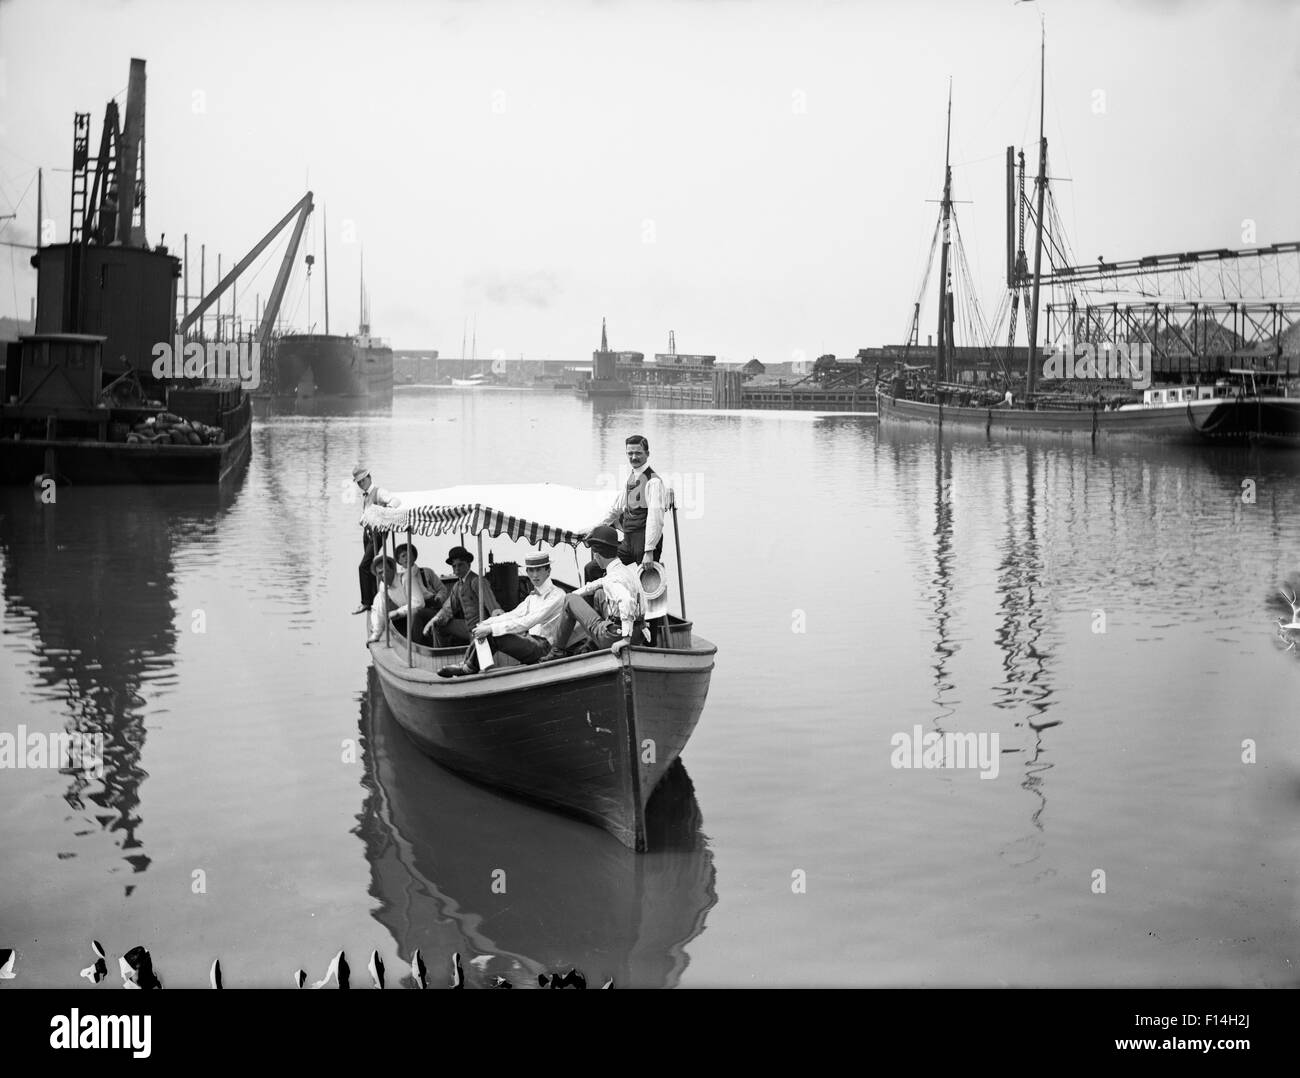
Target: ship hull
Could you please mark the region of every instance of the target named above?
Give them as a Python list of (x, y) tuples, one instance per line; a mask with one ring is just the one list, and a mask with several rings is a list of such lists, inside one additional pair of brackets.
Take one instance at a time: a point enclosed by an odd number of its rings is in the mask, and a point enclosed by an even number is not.
[(1139, 408), (1115, 410), (1093, 409), (1067, 411), (961, 406), (903, 399), (878, 390), (877, 407), (880, 424), (915, 423), (982, 431), (991, 436), (1039, 435), (1091, 439), (1141, 439), (1180, 444), (1238, 444), (1259, 442), (1300, 447), (1300, 399), (1263, 397), (1189, 402), (1184, 406)]
[(617, 397), (631, 398), (632, 394), (631, 384), (617, 380), (591, 379), (578, 384), (576, 391), (578, 395), (589, 398), (600, 397), (604, 398)]
[(309, 370), (318, 396), (364, 397), (392, 394), (394, 378), (393, 355), (391, 347), (362, 344), (352, 337), (331, 335), (283, 335), (276, 344), (276, 383), (283, 391), (298, 386)]
[(241, 407), (241, 416), (232, 435), (223, 444), (198, 446), (134, 444), (93, 439), (24, 438), (0, 440), (0, 484), (27, 484), (40, 474), (75, 485), (99, 485), (220, 484), (237, 473), (249, 460), (251, 449), (251, 405), (245, 400)]

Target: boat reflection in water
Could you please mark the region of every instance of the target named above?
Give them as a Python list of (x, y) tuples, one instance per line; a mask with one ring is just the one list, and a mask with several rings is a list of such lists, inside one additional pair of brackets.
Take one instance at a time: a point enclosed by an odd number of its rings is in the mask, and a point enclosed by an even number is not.
[[(519, 986), (536, 982), (537, 973), (578, 968), (594, 988), (612, 977), (616, 987), (676, 987), (689, 960), (686, 947), (703, 929), (706, 916), (716, 902), (715, 872), (693, 786), (679, 760), (664, 778), (648, 805), (649, 852), (637, 854), (601, 830), (468, 782), (438, 766), (408, 740), (387, 707), (373, 666), (360, 708), (367, 796), (359, 826), (371, 869), (371, 892), (379, 904), (373, 915), (392, 933), (404, 961), (419, 947), (437, 985), (453, 951), (461, 952), (470, 986), (486, 985), (499, 975)], [(468, 963), (479, 955), (495, 956), (482, 970)]]
[(174, 560), (178, 547), (211, 534), (242, 483), (243, 473), (216, 486), (122, 487), (58, 487), (55, 503), (43, 504), (30, 488), (0, 489), (0, 553), (3, 557), (4, 616), (9, 634), (28, 636), (35, 661), (19, 700), (61, 701), (65, 731), (89, 742), (103, 737), (103, 773), (64, 767), (68, 786), (63, 798), (76, 813), (68, 818), (74, 830), (92, 816), (102, 831), (112, 833), (133, 873), (144, 873), (151, 862), (137, 833), (141, 825), (140, 787), (147, 774), (140, 764), (146, 738), (145, 702), (141, 694), (147, 683), (171, 678), (176, 650)]

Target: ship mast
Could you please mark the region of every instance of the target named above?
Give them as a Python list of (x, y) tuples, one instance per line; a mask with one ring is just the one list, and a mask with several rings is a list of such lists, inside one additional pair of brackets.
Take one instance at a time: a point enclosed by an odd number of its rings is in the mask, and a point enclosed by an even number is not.
[(368, 333), (368, 320), (367, 316), (364, 283), (364, 252), (360, 251), (360, 258), (359, 304), (359, 333), (363, 335)]
[(327, 213), (323, 208), (323, 249), (324, 271), (324, 307), (325, 335), (329, 336), (329, 311), (328, 262), (328, 245), (327, 238), (328, 234)]
[(1032, 396), (1037, 387), (1037, 341), (1041, 272), (1042, 243), (1044, 226), (1044, 203), (1046, 187), (1046, 166), (1047, 144), (1044, 132), (1045, 69), (1045, 25), (1042, 31), (1040, 54), (1040, 117), (1039, 166), (1036, 181), (1036, 230), (1032, 293), (1028, 330), (1029, 334), (1027, 366), (1027, 395)]
[(937, 342), (935, 369), (936, 382), (947, 381), (948, 353), (948, 328), (950, 324), (948, 284), (948, 268), (952, 203), (951, 196), (950, 142), (951, 126), (952, 87), (950, 78), (946, 142), (945, 147), (945, 178), (942, 205), (942, 242)]

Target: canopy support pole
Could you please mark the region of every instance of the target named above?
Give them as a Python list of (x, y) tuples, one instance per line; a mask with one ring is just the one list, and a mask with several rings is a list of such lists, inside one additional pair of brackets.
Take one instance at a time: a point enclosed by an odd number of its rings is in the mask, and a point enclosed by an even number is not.
[[(385, 646), (391, 649), (391, 631), (392, 621), (388, 607), (390, 600), (386, 576), (386, 561), (381, 572), (380, 586), (383, 590), (384, 600), (383, 608), (385, 613)], [(390, 556), (388, 550), (390, 532), (386, 531), (383, 534), (383, 552), (385, 559)]]
[(477, 552), (480, 569), (480, 585), (477, 590), (478, 594), (479, 616), (480, 623), (487, 618), (484, 591), (482, 584), (486, 570), (484, 560), (482, 535), (481, 530), (477, 535)]
[(674, 492), (669, 490), (669, 502), (672, 514), (677, 568), (679, 580), (679, 597), (681, 609), (681, 616), (684, 622), (686, 617), (682, 563), (680, 545), (680, 533)]
[[(376, 585), (375, 596), (377, 597), (383, 589), (382, 571), (375, 569), (374, 560), (378, 554), (373, 545), (373, 535), (378, 533), (371, 530), (371, 544), (370, 549), (372, 561), (371, 566), (371, 573)], [(371, 617), (373, 613), (374, 604), (372, 599), (371, 609), (367, 610), (365, 615), (367, 638), (369, 640), (371, 624)]]
[(406, 573), (407, 579), (407, 615), (406, 620), (407, 654), (408, 669), (412, 666), (414, 620), (414, 613), (412, 605), (412, 595), (414, 567), (414, 559), (412, 555), (412, 530), (408, 523), (407, 536), (408, 564)]

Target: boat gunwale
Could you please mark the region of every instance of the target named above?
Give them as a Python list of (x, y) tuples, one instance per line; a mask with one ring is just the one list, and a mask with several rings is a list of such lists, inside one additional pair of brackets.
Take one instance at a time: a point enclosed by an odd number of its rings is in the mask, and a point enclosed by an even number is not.
[[(615, 673), (624, 667), (625, 660), (606, 649), (536, 664), (516, 664), (451, 678), (440, 677), (436, 670), (406, 664), (402, 651), (405, 639), (394, 633), (394, 643), (370, 642), (368, 646), (378, 672), (404, 691), (436, 686), (448, 690), (429, 698), (453, 699), (468, 696), (493, 695), (499, 692), (546, 688)], [(701, 637), (696, 637), (705, 646), (686, 649), (664, 649), (628, 645), (629, 663), (634, 670), (674, 672), (672, 665), (665, 667), (653, 663), (656, 658), (674, 657), (698, 661), (681, 663), (677, 669), (682, 673), (712, 673), (717, 646)], [(437, 650), (448, 656), (452, 653), (463, 654), (463, 648)], [(426, 655), (434, 650), (425, 648)]]

